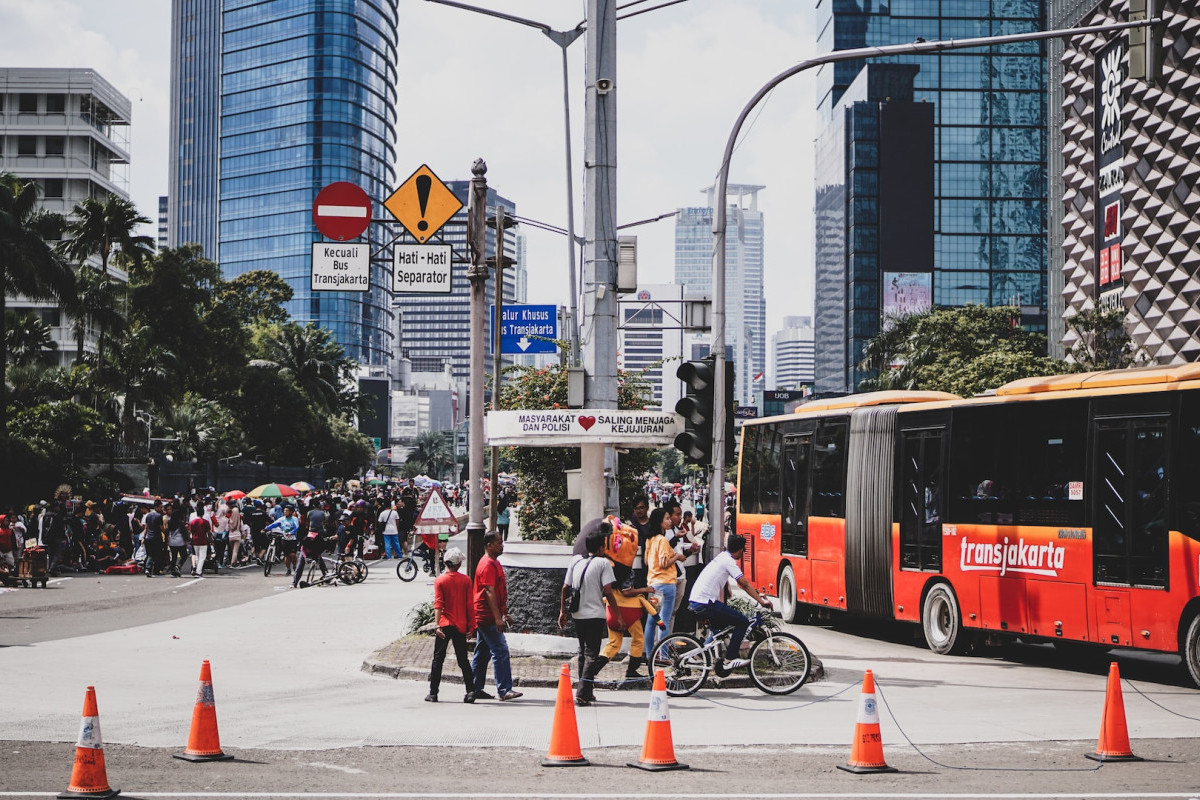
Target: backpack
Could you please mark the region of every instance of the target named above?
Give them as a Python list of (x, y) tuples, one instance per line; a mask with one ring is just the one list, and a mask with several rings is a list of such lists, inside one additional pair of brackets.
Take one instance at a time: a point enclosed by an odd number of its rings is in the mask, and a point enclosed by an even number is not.
[(639, 545), (639, 536), (636, 528), (625, 525), (614, 517), (610, 517), (606, 520), (611, 523), (613, 529), (605, 543), (603, 554), (616, 563), (629, 567), (633, 565)]

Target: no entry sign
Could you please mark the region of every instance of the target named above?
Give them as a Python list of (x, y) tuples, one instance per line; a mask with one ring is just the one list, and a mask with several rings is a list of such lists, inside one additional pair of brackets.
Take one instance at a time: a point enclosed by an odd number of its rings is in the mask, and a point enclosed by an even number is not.
[(324, 187), (317, 195), (314, 201), (312, 212), (314, 222), (319, 231), (328, 238), (343, 241), (358, 238), (370, 225), (372, 204), (369, 197), (360, 187), (348, 182), (335, 182)]

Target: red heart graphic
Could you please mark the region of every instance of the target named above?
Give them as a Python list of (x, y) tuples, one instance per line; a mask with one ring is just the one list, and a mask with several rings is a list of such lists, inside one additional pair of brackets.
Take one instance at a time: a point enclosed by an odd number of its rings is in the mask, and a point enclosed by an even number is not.
[(590, 429), (596, 422), (596, 418), (593, 416), (580, 416), (577, 421), (582, 426), (585, 431)]

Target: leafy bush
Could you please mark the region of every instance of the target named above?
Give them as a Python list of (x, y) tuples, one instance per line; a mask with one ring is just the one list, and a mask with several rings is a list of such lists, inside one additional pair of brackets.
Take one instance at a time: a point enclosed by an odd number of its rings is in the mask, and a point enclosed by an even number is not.
[(406, 634), (413, 634), (419, 632), (420, 629), (435, 622), (437, 613), (435, 609), (432, 601), (427, 601), (418, 605), (411, 609), (407, 617), (407, 623)]

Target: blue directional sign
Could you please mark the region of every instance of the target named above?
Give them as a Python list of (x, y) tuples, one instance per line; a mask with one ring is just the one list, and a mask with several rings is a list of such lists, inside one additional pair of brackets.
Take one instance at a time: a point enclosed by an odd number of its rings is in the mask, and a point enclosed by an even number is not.
[[(502, 307), (501, 344), (501, 354), (552, 354), (558, 352), (554, 340), (558, 339), (557, 305), (510, 305)], [(490, 351), (494, 353), (494, 307), (489, 313), (491, 334), (489, 337)]]

